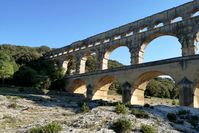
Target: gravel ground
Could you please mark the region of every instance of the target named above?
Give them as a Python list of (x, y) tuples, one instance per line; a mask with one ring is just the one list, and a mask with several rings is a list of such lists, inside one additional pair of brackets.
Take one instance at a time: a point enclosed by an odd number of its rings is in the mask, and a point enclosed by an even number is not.
[[(78, 97), (70, 96), (56, 96), (38, 95), (23, 94), (15, 96), (13, 95), (0, 95), (0, 132), (5, 133), (22, 133), (27, 132), (32, 127), (45, 125), (53, 121), (57, 121), (61, 123), (63, 130), (61, 133), (94, 133), (92, 132), (101, 133), (114, 133), (115, 131), (111, 129), (112, 124), (118, 119), (122, 117), (126, 117), (134, 124), (132, 132), (139, 133), (141, 124), (145, 124), (153, 126), (160, 133), (177, 133), (182, 132), (195, 133), (199, 133), (199, 123), (194, 127), (188, 122), (186, 122), (179, 124), (171, 122), (167, 119), (167, 114), (173, 112), (171, 113), (176, 113), (180, 110), (190, 110), (190, 114), (193, 115), (199, 116), (199, 109), (195, 109), (190, 107), (170, 106), (162, 105), (154, 105), (150, 108), (138, 106), (130, 106), (129, 108), (129, 112), (125, 115), (115, 113), (115, 106), (100, 106), (101, 102), (93, 101), (95, 102), (89, 102), (90, 111), (86, 113), (80, 113), (79, 110), (78, 101), (82, 100)], [(130, 111), (135, 108), (142, 110), (149, 114), (149, 118), (146, 119), (142, 118), (136, 118)]]

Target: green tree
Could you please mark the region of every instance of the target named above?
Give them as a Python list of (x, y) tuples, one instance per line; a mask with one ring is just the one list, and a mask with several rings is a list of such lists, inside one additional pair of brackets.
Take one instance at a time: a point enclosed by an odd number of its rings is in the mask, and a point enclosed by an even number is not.
[(4, 84), (4, 80), (7, 78), (9, 78), (13, 75), (14, 71), (13, 65), (9, 62), (5, 61), (0, 61), (0, 77), (2, 80), (2, 84)]
[(169, 99), (177, 98), (178, 96), (178, 90), (175, 86), (175, 84), (173, 80), (168, 78), (164, 78), (158, 77), (156, 78), (155, 78), (149, 81), (149, 83), (146, 88), (145, 95), (146, 96), (151, 96), (163, 98), (171, 98)]
[(11, 57), (7, 54), (2, 52), (1, 54), (0, 52), (0, 77), (2, 81), (2, 84), (4, 84), (4, 80), (7, 78), (13, 77), (12, 76), (16, 70), (17, 69), (17, 65), (16, 64), (12, 58), (13, 57)]
[(37, 79), (38, 74), (37, 76), (37, 71), (36, 71), (33, 69), (29, 67), (25, 66), (21, 67), (16, 73), (15, 72), (13, 78), (15, 85), (24, 86), (29, 86), (27, 87), (34, 86), (37, 82), (36, 83)]

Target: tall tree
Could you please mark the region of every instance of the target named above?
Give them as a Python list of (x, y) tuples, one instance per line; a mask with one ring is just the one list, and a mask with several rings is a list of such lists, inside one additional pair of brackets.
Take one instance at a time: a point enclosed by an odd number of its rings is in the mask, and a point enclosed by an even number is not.
[(7, 78), (13, 77), (12, 76), (16, 70), (16, 66), (17, 66), (13, 59), (8, 54), (1, 52), (0, 55), (0, 79), (2, 80), (2, 84), (4, 84), (4, 80)]

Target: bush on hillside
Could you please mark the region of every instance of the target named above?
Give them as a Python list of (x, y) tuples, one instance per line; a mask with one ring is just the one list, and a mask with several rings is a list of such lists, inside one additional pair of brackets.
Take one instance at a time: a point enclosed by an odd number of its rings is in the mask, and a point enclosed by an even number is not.
[(123, 104), (118, 103), (115, 108), (116, 113), (121, 114), (127, 114), (128, 112), (128, 108)]
[(112, 128), (118, 133), (130, 133), (132, 130), (133, 126), (130, 120), (125, 117), (121, 117), (123, 118), (119, 118), (115, 123), (114, 121)]
[(141, 132), (144, 133), (157, 133), (156, 129), (153, 127), (149, 125), (142, 124), (141, 127)]

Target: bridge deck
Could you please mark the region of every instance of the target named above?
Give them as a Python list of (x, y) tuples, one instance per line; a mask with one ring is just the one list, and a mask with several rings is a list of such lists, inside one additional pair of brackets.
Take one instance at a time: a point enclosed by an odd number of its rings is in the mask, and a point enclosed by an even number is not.
[(115, 68), (111, 69), (102, 70), (98, 70), (94, 72), (89, 72), (81, 74), (70, 75), (65, 78), (75, 78), (89, 76), (94, 75), (105, 74), (103, 73), (117, 72), (131, 69), (135, 69), (145, 67), (155, 66), (160, 65), (173, 63), (178, 62), (180, 62), (192, 60), (199, 60), (199, 55), (195, 55), (191, 56), (179, 57), (173, 58), (162, 60), (154, 61), (140, 64), (136, 64), (125, 66)]

